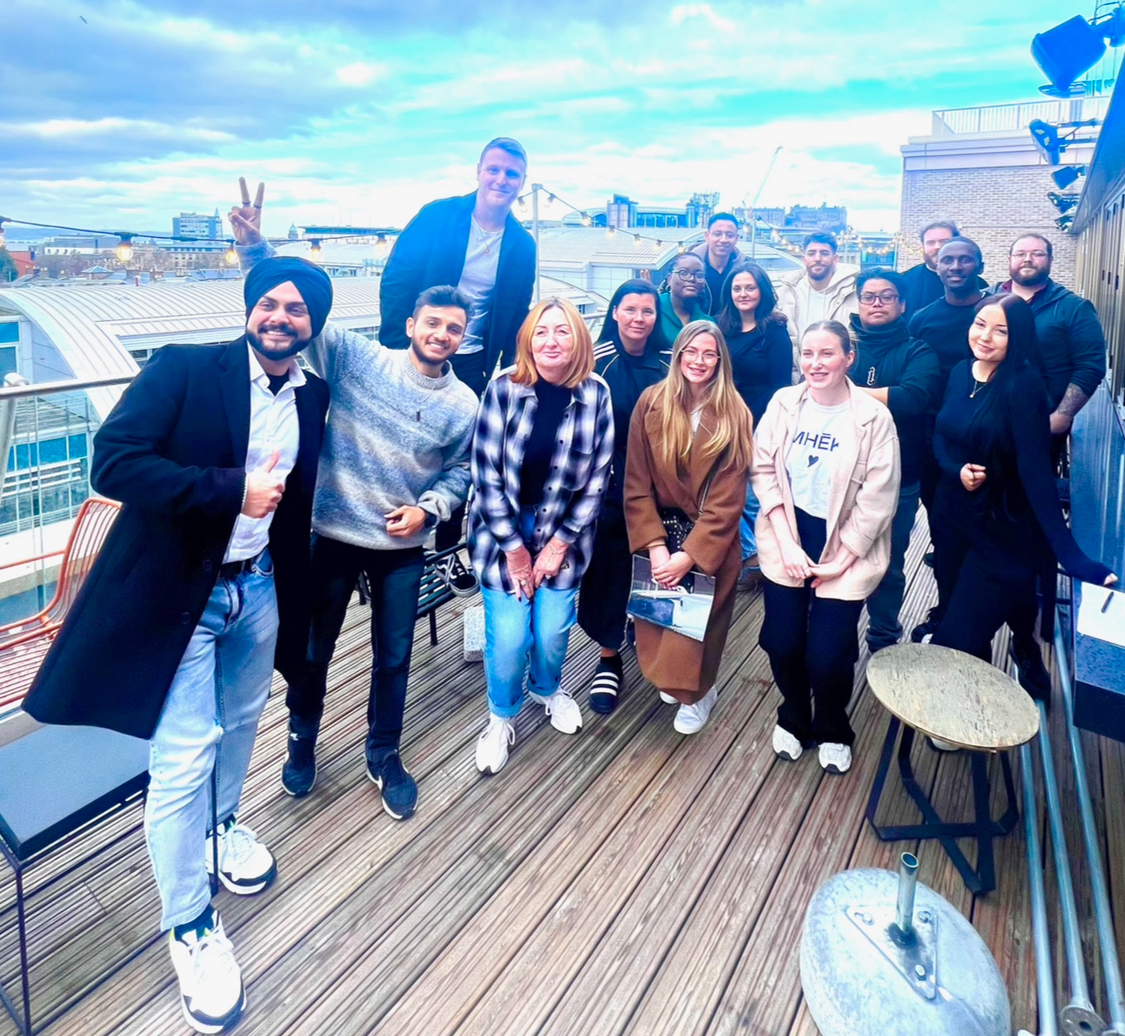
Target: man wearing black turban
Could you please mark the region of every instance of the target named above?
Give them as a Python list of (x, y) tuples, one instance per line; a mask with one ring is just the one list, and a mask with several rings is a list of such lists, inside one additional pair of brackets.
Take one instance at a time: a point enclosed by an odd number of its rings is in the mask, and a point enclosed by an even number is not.
[[(303, 666), (310, 625), (309, 552), (312, 501), (329, 393), (326, 383), (299, 368), (294, 357), (324, 326), (332, 301), (331, 281), (319, 267), (296, 258), (278, 258), (259, 263), (245, 281), (246, 331), (224, 346), (163, 346), (137, 375), (95, 436), (90, 480), (96, 491), (124, 505), (25, 702), (25, 710), (41, 722), (98, 726), (150, 742), (145, 828), (186, 1021), (198, 1032), (218, 1032), (238, 1019), (246, 1000), (240, 971), (211, 900), (210, 871), (235, 895), (262, 891), (276, 877), (275, 859), (236, 815), (257, 727), (275, 667), (287, 676)], [(212, 775), (217, 780), (217, 802), (210, 801)]]

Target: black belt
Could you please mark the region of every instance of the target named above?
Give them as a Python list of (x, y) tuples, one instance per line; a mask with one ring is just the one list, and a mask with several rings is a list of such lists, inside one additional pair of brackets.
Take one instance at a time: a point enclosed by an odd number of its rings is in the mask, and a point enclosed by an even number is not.
[(262, 556), (265, 552), (265, 548), (260, 552), (252, 557), (243, 560), (228, 562), (221, 565), (219, 572), (221, 578), (229, 579), (234, 578), (248, 571), (261, 560)]

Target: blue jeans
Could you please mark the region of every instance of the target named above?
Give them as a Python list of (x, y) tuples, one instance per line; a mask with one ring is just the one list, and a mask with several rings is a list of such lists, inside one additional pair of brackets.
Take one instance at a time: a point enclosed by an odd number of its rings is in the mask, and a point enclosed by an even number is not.
[(892, 521), (892, 534), (890, 564), (878, 587), (867, 600), (868, 615), (867, 642), (872, 652), (899, 642), (903, 631), (899, 618), (905, 591), (904, 559), (917, 513), (920, 495), (920, 483), (901, 488), (896, 512)]
[(757, 554), (757, 544), (755, 530), (755, 522), (760, 510), (760, 505), (753, 491), (752, 486), (748, 481), (746, 499), (739, 530), (741, 549), (741, 556), (743, 561)]
[(272, 562), (267, 551), (250, 570), (233, 577), (218, 579), (174, 677), (150, 745), (150, 779), (145, 814), (145, 835), (162, 903), (162, 929), (196, 920), (212, 900), (209, 878), (205, 868), (205, 848), (210, 825), (210, 778), (213, 767), (217, 778), (217, 816), (222, 819), (237, 811), (258, 725), (270, 689), (278, 624)]

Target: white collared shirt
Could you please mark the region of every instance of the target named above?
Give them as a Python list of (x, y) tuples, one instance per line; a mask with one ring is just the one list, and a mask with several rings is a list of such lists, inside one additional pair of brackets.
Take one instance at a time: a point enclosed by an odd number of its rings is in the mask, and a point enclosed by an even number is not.
[[(266, 464), (274, 451), (279, 451), (280, 457), (271, 472), (284, 481), (296, 466), (299, 443), (299, 431), (295, 390), (306, 383), (306, 379), (295, 358), (291, 358), (287, 382), (275, 396), (270, 390), (268, 376), (263, 369), (253, 349), (248, 342), (249, 360), (250, 425), (245, 468), (247, 474)], [(238, 515), (224, 559), (224, 563), (244, 560), (255, 556), (267, 546), (270, 526), (273, 516), (272, 512), (259, 520), (243, 514)]]

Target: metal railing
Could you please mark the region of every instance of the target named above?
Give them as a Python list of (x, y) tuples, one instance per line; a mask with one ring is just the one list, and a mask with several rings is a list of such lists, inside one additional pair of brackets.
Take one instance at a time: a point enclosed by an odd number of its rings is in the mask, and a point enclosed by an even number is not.
[(1066, 122), (1087, 120), (1093, 118), (1104, 118), (1109, 104), (1109, 97), (1083, 97), (1074, 99), (1042, 101), (933, 111), (932, 135), (937, 136), (1001, 132), (1019, 132), (1026, 129), (1032, 121), (1039, 120), (1056, 125)]

